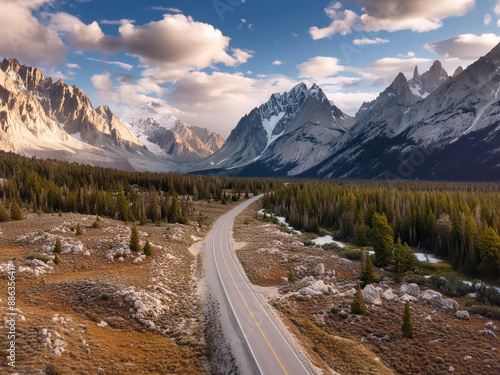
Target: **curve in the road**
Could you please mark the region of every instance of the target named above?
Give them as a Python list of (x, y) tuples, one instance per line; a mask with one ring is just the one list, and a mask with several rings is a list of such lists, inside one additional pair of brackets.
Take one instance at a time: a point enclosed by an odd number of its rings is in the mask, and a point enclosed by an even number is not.
[(256, 197), (241, 204), (223, 216), (218, 220), (209, 234), (211, 241), (206, 241), (207, 269), (208, 274), (210, 265), (214, 266), (219, 284), (222, 289), (226, 301), (218, 301), (223, 304), (228, 301), (228, 308), (236, 320), (239, 329), (252, 357), (250, 360), (255, 363), (258, 370), (261, 374), (311, 375), (307, 369), (266, 310), (257, 298), (237, 264), (230, 246), (230, 230), (235, 217), (260, 197)]

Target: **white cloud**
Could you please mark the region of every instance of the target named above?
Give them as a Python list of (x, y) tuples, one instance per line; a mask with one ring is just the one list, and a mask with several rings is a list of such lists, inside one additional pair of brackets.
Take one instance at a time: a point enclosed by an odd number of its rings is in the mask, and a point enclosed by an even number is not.
[(491, 33), (489, 34), (476, 35), (474, 34), (463, 34), (453, 38), (434, 43), (429, 43), (425, 45), (426, 49), (437, 54), (441, 57), (448, 58), (457, 58), (465, 60), (475, 60), (489, 52), (493, 48), (500, 42), (500, 36)]
[(171, 7), (165, 7), (157, 6), (155, 7), (150, 7), (151, 10), (155, 10), (168, 12), (173, 13), (182, 13), (182, 11), (180, 9)]
[(317, 56), (308, 60), (308, 61), (301, 64), (297, 65), (297, 67), (300, 71), (300, 77), (312, 78), (317, 80), (334, 75), (345, 70), (344, 66), (338, 64), (339, 60), (337, 58), (321, 56)]
[(71, 69), (79, 69), (81, 68), (78, 64), (74, 63), (67, 63), (66, 66)]
[(354, 45), (369, 45), (378, 44), (389, 43), (389, 41), (388, 39), (384, 39), (377, 37), (373, 39), (368, 38), (366, 37), (362, 37), (364, 38), (356, 39), (353, 42)]
[(433, 60), (424, 58), (418, 58), (414, 57), (410, 58), (404, 58), (386, 57), (376, 61), (364, 68), (350, 68), (350, 70), (362, 76), (364, 79), (375, 80), (374, 85), (384, 87), (391, 83), (397, 75), (400, 72), (404, 73), (407, 79), (412, 78), (415, 66), (418, 66), (420, 71), (426, 71), (432, 64)]
[(340, 11), (341, 3), (332, 3), (324, 10), (328, 17), (333, 20), (327, 28), (310, 27), (309, 31), (313, 39), (319, 39), (326, 38), (338, 33), (344, 35), (351, 33), (353, 29), (371, 31), (387, 30), (392, 32), (400, 30), (410, 30), (420, 32), (424, 32), (443, 27), (442, 19), (454, 16), (462, 16), (475, 8), (475, 0), (399, 0), (395, 1), (381, 0), (358, 0), (359, 6), (363, 13), (360, 15), (350, 10)]
[(118, 66), (123, 69), (127, 70), (131, 70), (133, 67), (132, 65), (118, 61), (110, 61), (98, 59), (90, 57), (87, 58), (87, 60), (97, 62)]
[(484, 17), (484, 21), (483, 21), (486, 26), (490, 25), (491, 23), (492, 18), (490, 14), (486, 14)]
[(0, 55), (8, 57), (16, 57), (24, 62), (38, 65), (45, 64), (55, 66), (61, 63), (66, 52), (66, 47), (60, 38), (55, 32), (40, 24), (38, 20), (32, 15), (32, 11), (37, 9), (41, 5), (49, 0), (23, 0), (21, 1), (4, 1), (0, 2), (0, 37)]
[(110, 78), (111, 74), (109, 73), (104, 73), (102, 74), (97, 74), (93, 76), (92, 76), (91, 80), (93, 84), (94, 87), (98, 93), (99, 94), (107, 94), (105, 95), (112, 93), (113, 89), (113, 84)]
[(344, 35), (351, 33), (353, 27), (359, 20), (359, 16), (354, 12), (350, 10), (339, 11), (342, 5), (339, 3), (331, 3), (326, 9), (325, 7), (325, 12), (332, 21), (328, 27), (323, 28), (319, 28), (314, 26), (309, 29), (310, 36), (315, 40), (332, 37), (331, 36), (338, 33)]
[(276, 60), (271, 64), (274, 65), (281, 65), (284, 63), (279, 60)]
[[(192, 69), (203, 69), (217, 63), (221, 63), (227, 66), (233, 66), (244, 63), (252, 57), (251, 52), (236, 48), (229, 49), (230, 38), (223, 35), (221, 31), (208, 24), (195, 21), (190, 17), (180, 14), (165, 14), (163, 19), (159, 21), (153, 21), (141, 26), (136, 26), (128, 20), (123, 20), (118, 30), (120, 35), (116, 37), (105, 35), (98, 23), (85, 24), (76, 17), (65, 13), (58, 13), (50, 16), (49, 26), (52, 30), (69, 35), (68, 39), (73, 46), (80, 49), (113, 53), (121, 50), (131, 54), (139, 56), (143, 64), (159, 67), (163, 70), (185, 71)], [(231, 50), (232, 56), (227, 52)]]
[(124, 23), (134, 23), (135, 21), (136, 20), (129, 19), (111, 20), (104, 19), (100, 21), (101, 24), (112, 25), (120, 25)]
[(379, 94), (378, 92), (354, 92), (350, 93), (338, 92), (330, 92), (326, 88), (325, 92), (328, 98), (334, 102), (336, 106), (344, 112), (349, 115), (354, 116), (360, 107), (364, 102), (369, 102), (375, 99)]
[(495, 14), (500, 15), (500, 0), (497, 0), (497, 4), (495, 6), (494, 10)]

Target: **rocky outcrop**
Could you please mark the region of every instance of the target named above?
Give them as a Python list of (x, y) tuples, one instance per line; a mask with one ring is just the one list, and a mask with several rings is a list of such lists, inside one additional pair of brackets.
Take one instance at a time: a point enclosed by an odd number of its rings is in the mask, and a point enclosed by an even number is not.
[(300, 289), (298, 293), (302, 295), (314, 297), (314, 296), (318, 296), (329, 293), (329, 289), (328, 286), (326, 286), (322, 280), (319, 280), (304, 288)]
[(417, 284), (413, 283), (409, 284), (402, 284), (399, 290), (401, 293), (405, 293), (409, 295), (414, 297), (418, 297), (420, 294), (419, 286)]
[(325, 272), (325, 267), (323, 263), (320, 263), (316, 266), (315, 270), (315, 274), (319, 276), (324, 274)]
[(459, 310), (457, 311), (456, 312), (456, 316), (458, 319), (469, 320), (470, 320), (470, 318), (469, 313), (465, 310)]
[(379, 305), (383, 304), (380, 298), (380, 294), (378, 290), (371, 284), (368, 284), (362, 291), (362, 293), (364, 301), (371, 304)]

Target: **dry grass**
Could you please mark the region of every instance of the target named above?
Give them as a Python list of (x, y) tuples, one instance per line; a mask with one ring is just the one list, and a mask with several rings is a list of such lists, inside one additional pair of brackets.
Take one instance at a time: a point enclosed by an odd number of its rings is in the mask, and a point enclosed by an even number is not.
[[(105, 218), (101, 219), (102, 229), (92, 229), (93, 215), (64, 214), (62, 218), (55, 214), (27, 214), (25, 221), (0, 223), (0, 264), (13, 260), (17, 267), (25, 265), (28, 254), (41, 251), (43, 242), (15, 241), (20, 235), (33, 232), (39, 234), (50, 233), (63, 239), (78, 240), (91, 252), (90, 258), (79, 254), (61, 254), (61, 265), (54, 265), (51, 273), (38, 277), (17, 273), (17, 306), (26, 320), (18, 323), (16, 372), (37, 375), (49, 365), (65, 374), (206, 374), (206, 349), (203, 338), (203, 319), (201, 302), (197, 294), (196, 276), (201, 273), (202, 262), (189, 252), (188, 247), (203, 238), (214, 220), (237, 204), (229, 201), (227, 205), (199, 201), (191, 203), (194, 208), (189, 225), (167, 224), (156, 226), (149, 224), (138, 227), (142, 241), (149, 240), (153, 245), (154, 255), (137, 264), (132, 263), (138, 255), (132, 254), (122, 261), (105, 259), (111, 246), (128, 241), (131, 225)], [(160, 296), (166, 310), (153, 320), (157, 329), (148, 328), (132, 315), (133, 302), (125, 300), (115, 292), (132, 286), (137, 290)], [(56, 331), (62, 336), (66, 351), (59, 357), (53, 354), (52, 348), (43, 347), (41, 331), (45, 328)], [(84, 232), (81, 237), (65, 229), (80, 222)], [(64, 325), (52, 320), (56, 313), (68, 320)], [(6, 278), (4, 274), (0, 278), (0, 290), (6, 291)], [(7, 295), (0, 295), (0, 306), (5, 312)], [(7, 336), (0, 335), (0, 347), (6, 348)], [(203, 228), (199, 228), (197, 218), (201, 211), (203, 218)], [(0, 372), (9, 371), (2, 360)], [(97, 326), (102, 320), (109, 325), (103, 327)]]
[[(403, 338), (401, 334), (401, 325), (404, 305), (400, 302), (384, 301), (382, 306), (368, 305), (369, 314), (360, 316), (349, 314), (352, 295), (346, 292), (355, 285), (360, 268), (359, 262), (339, 258), (322, 249), (305, 247), (299, 243), (300, 237), (283, 233), (275, 226), (255, 219), (255, 213), (261, 208), (257, 202), (240, 216), (235, 224), (235, 241), (246, 242), (247, 246), (238, 251), (238, 256), (252, 282), (264, 286), (278, 286), (281, 296), (270, 301), (296, 336), (310, 352), (315, 353), (310, 356), (319, 368), (331, 368), (341, 373), (358, 374), (446, 374), (452, 366), (455, 374), (487, 374), (500, 373), (500, 355), (498, 350), (498, 340), (483, 335), (479, 333), (491, 319), (472, 316), (470, 321), (458, 320), (453, 313), (421, 300), (411, 305), (416, 337), (412, 340)], [(335, 289), (339, 293), (304, 299), (296, 297), (295, 292), (308, 284), (299, 280), (305, 276), (313, 276)], [(334, 270), (335, 276), (314, 276), (314, 268), (319, 263), (323, 263), (326, 270)], [(283, 274), (294, 267), (299, 281), (292, 283), (282, 280)], [(458, 299), (461, 309), (465, 309), (465, 299)], [(389, 284), (394, 290), (400, 287), (396, 284)], [(500, 327), (500, 321), (493, 321), (496, 326)], [(425, 320), (428, 315), (432, 321)], [(243, 224), (246, 218), (249, 224)]]

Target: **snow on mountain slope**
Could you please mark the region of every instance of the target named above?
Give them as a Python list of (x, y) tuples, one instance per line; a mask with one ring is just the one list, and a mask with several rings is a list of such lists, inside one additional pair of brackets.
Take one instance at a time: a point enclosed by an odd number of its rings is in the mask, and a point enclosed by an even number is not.
[(133, 135), (125, 124), (112, 113), (108, 107), (102, 106), (96, 110), (84, 92), (76, 86), (68, 86), (61, 80), (54, 82), (50, 77), (45, 78), (40, 69), (22, 65), (16, 59), (4, 59), (1, 65), (0, 76), (0, 149), (15, 152), (23, 155), (52, 158), (131, 170), (148, 170), (168, 171), (176, 169), (174, 165), (162, 162), (146, 149), (142, 143)]
[[(343, 133), (352, 125), (352, 119), (343, 113), (329, 101), (321, 89), (315, 83), (309, 88), (302, 83), (297, 85), (288, 92), (273, 94), (267, 102), (256, 108), (242, 118), (219, 151), (197, 165), (198, 169), (203, 170), (215, 168), (235, 168), (242, 167), (257, 161), (262, 162), (264, 155), (271, 155), (266, 151), (271, 150), (285, 158), (285, 153), (278, 152), (277, 142), (286, 134), (297, 130), (306, 123), (299, 124), (293, 121), (299, 113), (312, 98), (327, 110), (329, 118), (325, 124), (317, 124), (315, 125), (337, 130), (336, 134)], [(318, 142), (326, 144), (332, 140), (330, 136), (318, 141), (314, 136), (310, 139), (314, 143)], [(282, 159), (279, 164), (290, 166), (286, 159)], [(304, 134), (304, 140), (308, 140), (308, 134)], [(293, 163), (297, 162), (294, 155)]]

